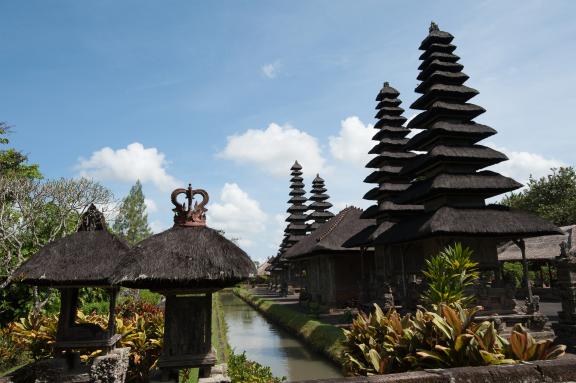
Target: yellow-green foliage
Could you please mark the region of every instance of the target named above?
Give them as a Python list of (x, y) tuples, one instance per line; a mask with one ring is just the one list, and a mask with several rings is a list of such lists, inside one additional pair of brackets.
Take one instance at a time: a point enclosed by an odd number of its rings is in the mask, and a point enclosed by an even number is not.
[(254, 361), (248, 360), (244, 352), (241, 354), (235, 354), (232, 351), (229, 356), (228, 365), (228, 374), (232, 382), (233, 383), (281, 383), (286, 379), (285, 377), (279, 378), (274, 376), (271, 371), (270, 367), (266, 367)]
[(337, 363), (342, 363), (344, 348), (343, 343), (345, 339), (344, 333), (342, 329), (313, 319), (307, 315), (293, 310), (283, 305), (261, 298), (256, 297), (243, 288), (235, 288), (234, 292), (245, 301), (259, 310), (267, 317), (290, 331), (294, 332), (313, 348), (323, 353)]
[[(163, 334), (163, 312), (154, 306), (143, 303), (134, 303), (120, 308), (119, 315), (116, 319), (116, 332), (122, 335), (119, 347), (130, 347), (130, 355), (128, 375), (128, 382), (142, 382), (147, 381), (149, 371), (155, 367), (162, 346)], [(10, 332), (11, 339), (16, 349), (27, 353), (35, 360), (46, 358), (52, 356), (57, 327), (57, 315), (46, 315), (35, 318), (31, 316), (9, 324), (8, 328)], [(77, 323), (94, 323), (104, 328), (107, 324), (107, 316), (95, 314), (86, 315), (78, 311), (77, 318)], [(100, 351), (80, 355), (83, 361), (87, 361), (99, 355)]]
[(449, 306), (442, 304), (437, 307), (437, 312), (418, 310), (415, 315), (408, 314), (402, 318), (394, 309), (384, 314), (377, 304), (374, 313), (367, 315), (360, 313), (354, 321), (350, 330), (346, 330), (346, 348), (344, 367), (347, 373), (353, 375), (368, 375), (401, 372), (429, 368), (444, 368), (468, 366), (479, 366), (499, 364), (514, 364), (521, 360), (550, 359), (560, 356), (565, 352), (565, 346), (552, 347), (550, 341), (535, 342), (531, 336), (520, 326), (516, 326), (509, 342), (499, 336), (492, 322), (473, 323), (473, 318), (480, 307), (466, 309), (457, 305)]

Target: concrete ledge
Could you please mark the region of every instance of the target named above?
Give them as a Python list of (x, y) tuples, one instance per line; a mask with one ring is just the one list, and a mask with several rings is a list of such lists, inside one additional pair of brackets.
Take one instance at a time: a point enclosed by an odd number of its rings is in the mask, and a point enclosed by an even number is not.
[(559, 359), (547, 361), (539, 361), (514, 365), (471, 367), (463, 367), (448, 369), (427, 370), (393, 374), (371, 376), (315, 380), (305, 381), (311, 383), (429, 383), (535, 383), (548, 382), (561, 383), (576, 382), (576, 358), (572, 354)]

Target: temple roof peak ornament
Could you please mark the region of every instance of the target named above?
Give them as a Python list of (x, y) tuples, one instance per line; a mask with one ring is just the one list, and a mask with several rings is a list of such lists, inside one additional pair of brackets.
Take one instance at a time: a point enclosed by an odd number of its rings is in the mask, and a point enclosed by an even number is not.
[[(206, 226), (206, 216), (205, 214), (207, 210), (205, 207), (209, 200), (208, 193), (202, 189), (193, 189), (190, 183), (187, 189), (179, 188), (174, 190), (171, 195), (171, 200), (175, 207), (173, 210), (175, 214), (174, 217), (174, 225), (177, 226), (198, 227), (202, 227)], [(183, 193), (187, 202), (179, 203), (177, 197)], [(203, 199), (199, 202), (194, 199), (195, 195), (200, 195)]]
[(77, 231), (94, 231), (105, 230), (106, 226), (105, 219), (104, 215), (98, 210), (94, 204), (91, 204), (88, 208), (82, 215), (80, 224)]
[(431, 33), (435, 31), (439, 31), (440, 30), (438, 24), (433, 21), (432, 21), (430, 26), (429, 28), (429, 32)]

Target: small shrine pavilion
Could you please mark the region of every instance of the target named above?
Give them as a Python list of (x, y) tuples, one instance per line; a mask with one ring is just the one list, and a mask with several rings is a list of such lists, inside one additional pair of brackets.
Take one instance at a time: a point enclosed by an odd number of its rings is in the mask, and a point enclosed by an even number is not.
[[(212, 293), (222, 288), (231, 286), (254, 275), (256, 271), (254, 264), (243, 250), (213, 229), (206, 226), (205, 207), (209, 197), (207, 191), (189, 188), (176, 189), (171, 196), (171, 201), (175, 205), (174, 226), (168, 230), (152, 236), (140, 242), (123, 258), (114, 274), (114, 283), (133, 288), (144, 288), (159, 292), (166, 297), (165, 312), (164, 345), (158, 363), (163, 379), (176, 376), (179, 369), (195, 367), (200, 367), (202, 376), (207, 376), (216, 360), (211, 344), (211, 331)], [(183, 194), (187, 200), (181, 203), (176, 199)], [(200, 202), (193, 200), (197, 196), (203, 198)]]
[[(108, 232), (103, 214), (92, 204), (82, 216), (77, 232), (45, 245), (14, 272), (14, 281), (39, 286), (56, 288), (60, 291), (61, 303), (55, 346), (56, 356), (65, 356), (70, 370), (76, 371), (82, 368), (77, 350), (111, 350), (122, 337), (115, 330), (115, 303), (118, 290), (112, 285), (111, 277), (118, 263), (129, 251), (129, 247), (123, 240)], [(79, 288), (92, 287), (104, 288), (109, 294), (109, 319), (105, 330), (96, 324), (81, 324), (76, 322), (79, 305)]]

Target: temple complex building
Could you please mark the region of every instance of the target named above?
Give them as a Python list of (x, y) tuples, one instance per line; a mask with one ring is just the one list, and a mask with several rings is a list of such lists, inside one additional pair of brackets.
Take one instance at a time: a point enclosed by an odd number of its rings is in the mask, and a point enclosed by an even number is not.
[(399, 174), (411, 180), (410, 186), (399, 193), (392, 201), (397, 205), (423, 205), (423, 210), (409, 216), (390, 227), (385, 226), (374, 241), (377, 256), (382, 255), (394, 248), (390, 274), (402, 275), (402, 288), (406, 293), (406, 284), (422, 271), (425, 258), (437, 253), (447, 245), (459, 241), (473, 249), (482, 270), (494, 270), (498, 269), (497, 242), (506, 239), (517, 239), (559, 233), (559, 228), (532, 214), (485, 203), (486, 199), (522, 187), (516, 181), (492, 171), (481, 169), (507, 160), (506, 155), (477, 143), (483, 139), (497, 133), (493, 128), (473, 122), (474, 118), (485, 112), (484, 108), (468, 102), (479, 92), (463, 84), (468, 80), (458, 56), (454, 54), (453, 36), (432, 23), (429, 34), (419, 46), (422, 51), (420, 73), (417, 78), (421, 82), (414, 90), (421, 95), (410, 107), (422, 111), (407, 124), (408, 128), (420, 131), (406, 143), (404, 149), (421, 153), (405, 162)]
[(363, 210), (353, 207), (347, 207), (315, 230), (286, 251), (285, 258), (294, 264), (299, 265), (305, 271), (304, 288), (309, 299), (320, 304), (339, 307), (354, 307), (361, 301), (366, 287), (363, 283), (370, 271), (369, 266), (373, 261), (373, 251), (359, 248), (347, 248), (343, 246), (350, 236), (360, 232), (373, 223), (373, 221), (360, 218)]

